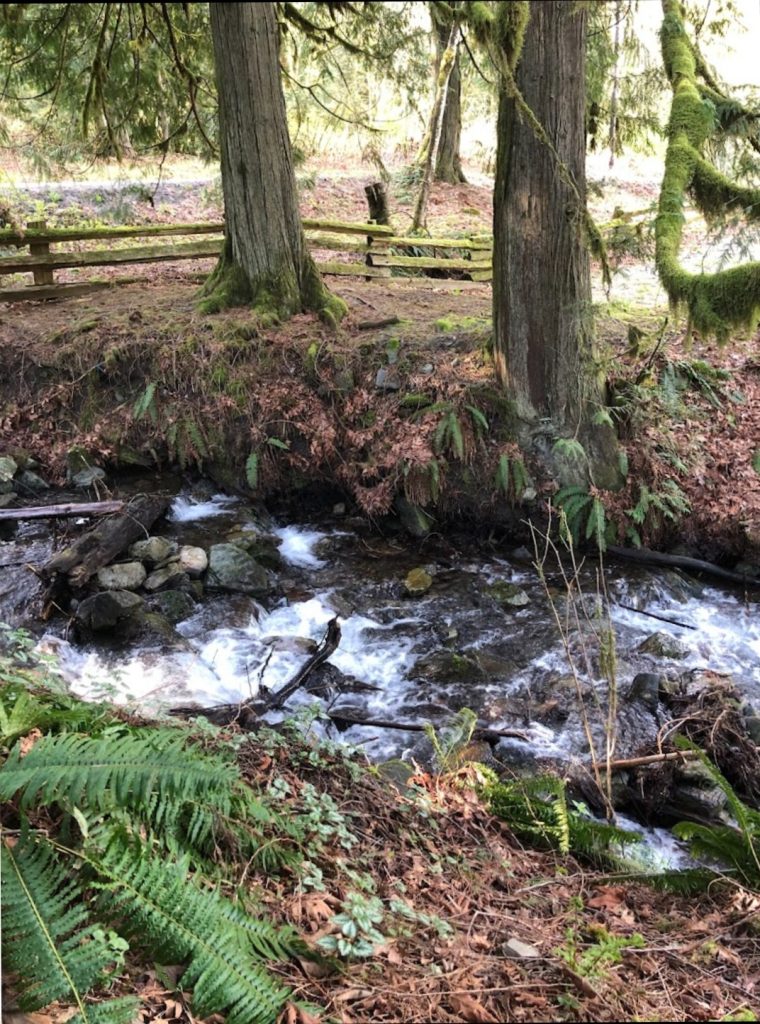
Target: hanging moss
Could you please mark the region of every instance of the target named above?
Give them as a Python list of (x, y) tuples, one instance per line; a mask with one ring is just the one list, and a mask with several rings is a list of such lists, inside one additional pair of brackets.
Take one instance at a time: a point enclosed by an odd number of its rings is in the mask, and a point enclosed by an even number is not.
[(511, 71), (515, 71), (521, 55), (530, 14), (530, 8), (527, 0), (509, 0), (499, 4), (495, 23), (496, 43), (504, 54)]
[(740, 267), (711, 274), (690, 274), (681, 267), (679, 256), (683, 232), (685, 199), (688, 194), (708, 220), (720, 217), (729, 209), (740, 208), (750, 220), (760, 219), (760, 190), (737, 185), (716, 169), (702, 154), (704, 145), (720, 128), (714, 84), (710, 78), (706, 88), (700, 88), (697, 76), (704, 64), (686, 34), (680, 0), (662, 0), (664, 16), (661, 31), (663, 62), (674, 92), (668, 128), (668, 146), (655, 228), (657, 271), (672, 303), (687, 306), (692, 325), (701, 333), (726, 341), (732, 327), (755, 327), (760, 309), (760, 263), (750, 263)]

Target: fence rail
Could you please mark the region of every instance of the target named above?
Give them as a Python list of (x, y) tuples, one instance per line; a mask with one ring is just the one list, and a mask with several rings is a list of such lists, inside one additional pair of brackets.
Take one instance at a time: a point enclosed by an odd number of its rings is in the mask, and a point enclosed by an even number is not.
[[(0, 229), (0, 249), (28, 249), (28, 254), (0, 255), (0, 274), (32, 273), (34, 283), (25, 287), (0, 288), (0, 303), (55, 297), (107, 286), (104, 282), (55, 283), (55, 270), (162, 262), (215, 257), (222, 251), (224, 223), (204, 223), (82, 228), (49, 228), (40, 221), (28, 223), (26, 230)], [(315, 254), (318, 268), (323, 274), (369, 278), (390, 277), (396, 272), (439, 276), (442, 271), (456, 272), (473, 280), (486, 281), (491, 279), (492, 242), (489, 236), (459, 239), (396, 236), (391, 227), (370, 223), (350, 223), (321, 219), (303, 219), (309, 249)], [(213, 234), (217, 238), (94, 249), (51, 248), (79, 242), (169, 239)], [(341, 260), (323, 260), (319, 253), (336, 252), (346, 256)]]

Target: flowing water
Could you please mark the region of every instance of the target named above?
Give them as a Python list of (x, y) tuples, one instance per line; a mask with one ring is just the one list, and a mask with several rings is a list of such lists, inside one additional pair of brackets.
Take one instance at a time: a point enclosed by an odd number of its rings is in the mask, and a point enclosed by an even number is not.
[[(300, 691), (288, 704), (289, 711), (317, 702), (353, 717), (442, 725), (461, 707), (470, 707), (493, 728), (517, 730), (525, 737), (502, 739), (498, 753), (515, 762), (588, 757), (588, 741), (578, 697), (579, 687), (595, 742), (602, 744), (606, 696), (594, 634), (601, 626), (595, 614), (601, 582), (596, 565), (583, 566), (577, 576), (583, 596), (574, 606), (587, 609), (580, 628), (559, 631), (569, 610), (559, 566), (545, 563), (543, 583), (527, 550), (505, 551), (442, 540), (422, 545), (377, 537), (358, 522), (340, 517), (322, 524), (257, 523), (245, 503), (222, 496), (196, 498), (185, 492), (174, 501), (167, 525), (159, 532), (206, 547), (226, 540), (230, 532), (268, 533), (281, 558), (272, 599), (262, 604), (245, 595), (209, 592), (169, 638), (154, 636), (124, 644), (76, 644), (50, 632), (40, 644), (58, 655), (62, 671), (74, 691), (88, 697), (108, 696), (152, 711), (193, 702), (206, 706), (243, 701), (263, 688), (276, 690), (291, 678), (323, 635), (328, 621), (338, 615), (342, 629), (341, 644), (329, 660), (336, 670), (333, 691), (319, 697)], [(609, 564), (603, 576), (615, 635), (620, 706), (617, 753), (620, 757), (652, 741), (662, 721), (639, 701), (625, 699), (636, 673), (653, 672), (673, 679), (704, 671), (731, 675), (747, 700), (760, 706), (760, 623), (755, 605), (738, 592), (705, 586), (673, 572), (633, 570)], [(426, 755), (426, 740), (417, 732), (353, 725), (341, 734), (345, 742), (362, 745), (371, 759)], [(42, 560), (53, 543), (38, 524), (0, 547), (0, 562)], [(422, 597), (405, 596), (404, 577), (414, 567), (425, 567), (434, 581)], [(25, 594), (7, 590), (0, 585), (0, 620), (17, 612)], [(676, 643), (670, 657), (638, 649), (655, 632)], [(504, 582), (517, 586), (526, 604), (506, 607), (495, 596)]]

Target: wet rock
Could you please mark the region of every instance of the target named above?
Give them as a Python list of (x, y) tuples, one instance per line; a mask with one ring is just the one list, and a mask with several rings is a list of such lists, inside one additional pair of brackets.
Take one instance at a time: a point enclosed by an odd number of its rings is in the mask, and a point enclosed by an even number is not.
[(660, 700), (660, 690), (662, 679), (660, 675), (653, 673), (639, 673), (633, 678), (628, 694), (628, 700), (632, 702), (637, 701), (643, 704), (651, 711), (656, 711)]
[(81, 470), (71, 477), (71, 482), (77, 489), (87, 489), (94, 486), (97, 482), (104, 482), (106, 478), (106, 472), (101, 468), (96, 466), (92, 466)]
[(123, 620), (135, 615), (144, 603), (140, 596), (129, 591), (121, 590), (109, 590), (93, 595), (80, 602), (76, 610), (76, 620), (87, 629), (97, 632), (110, 630)]
[(500, 581), (486, 588), (488, 593), (497, 603), (503, 607), (517, 608), (527, 606), (530, 602), (529, 595), (522, 588), (515, 584), (505, 581)]
[(106, 590), (119, 590), (130, 591), (138, 589), (146, 580), (147, 573), (141, 562), (134, 561), (111, 565), (100, 569), (97, 573), (98, 584)]
[(727, 805), (728, 798), (724, 792), (715, 786), (704, 788), (693, 785), (677, 784), (670, 795), (667, 803), (662, 812), (674, 820), (694, 820), (704, 823), (718, 823), (728, 825), (732, 823), (731, 815)]
[(0, 481), (0, 494), (5, 494), (13, 492), (14, 486), (13, 481), (9, 480), (7, 481)]
[(394, 500), (394, 508), (404, 529), (412, 536), (419, 539), (423, 539), (428, 536), (432, 528), (433, 520), (424, 510), (413, 504), (403, 495), (397, 495)]
[(233, 532), (228, 538), (229, 542), (249, 554), (260, 566), (275, 571), (281, 570), (285, 564), (279, 551), (280, 539), (270, 534), (262, 533), (247, 530)]
[(165, 618), (169, 623), (174, 624), (188, 618), (195, 609), (195, 603), (193, 599), (187, 592), (179, 590), (166, 590), (156, 595), (152, 602), (153, 608)]
[(470, 655), (478, 666), (485, 678), (506, 682), (510, 680), (518, 671), (517, 667), (513, 661), (498, 654), (485, 649), (471, 651)]
[(0, 482), (8, 482), (13, 478), (18, 468), (17, 462), (10, 456), (0, 456)]
[(17, 493), (11, 491), (6, 493), (0, 493), (0, 508), (4, 508), (10, 506), (18, 497)]
[(138, 540), (129, 547), (129, 553), (131, 557), (153, 564), (163, 562), (177, 554), (178, 548), (177, 542), (160, 536), (151, 536), (144, 539)]
[(415, 768), (406, 762), (399, 759), (392, 759), (377, 766), (378, 774), (392, 785), (403, 795), (413, 790), (409, 780), (416, 774)]
[(36, 473), (26, 468), (20, 473), (16, 479), (21, 488), (33, 493), (40, 493), (49, 490), (49, 484), (41, 477)]
[(751, 578), (756, 578), (760, 577), (760, 565), (744, 561), (740, 561), (735, 566), (733, 571)]
[(411, 597), (420, 596), (428, 591), (432, 585), (433, 580), (431, 575), (423, 568), (415, 568), (408, 573), (404, 581), (404, 589), (406, 594)]
[(302, 654), (307, 656), (312, 654), (317, 650), (318, 646), (317, 642), (310, 638), (295, 636), (280, 636), (275, 635), (262, 638), (262, 643), (271, 647), (273, 651), (281, 652)]
[(184, 584), (189, 584), (189, 578), (180, 566), (178, 562), (173, 562), (168, 565), (154, 571), (146, 578), (143, 585), (146, 590), (150, 592), (156, 592), (163, 589), (179, 589)]
[(179, 550), (179, 564), (184, 571), (191, 577), (199, 577), (208, 567), (208, 557), (205, 550), (199, 547), (188, 545), (183, 545)]
[(415, 678), (431, 682), (448, 683), (473, 681), (483, 679), (483, 671), (474, 659), (451, 651), (445, 650), (432, 653), (419, 659), (414, 667), (413, 673)]
[(752, 714), (743, 718), (743, 724), (748, 736), (756, 746), (760, 746), (760, 715)]
[(690, 655), (690, 649), (686, 644), (664, 631), (660, 631), (653, 634), (640, 644), (637, 649), (641, 653), (676, 660), (682, 660)]
[(209, 555), (209, 566), (206, 579), (206, 587), (248, 594), (262, 597), (267, 595), (271, 589), (267, 572), (248, 554), (234, 544), (218, 544), (211, 547)]

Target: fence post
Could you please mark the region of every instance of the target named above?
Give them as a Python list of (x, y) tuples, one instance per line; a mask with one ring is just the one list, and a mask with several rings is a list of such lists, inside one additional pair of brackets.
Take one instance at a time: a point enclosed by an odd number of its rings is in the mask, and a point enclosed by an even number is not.
[[(33, 277), (35, 285), (54, 284), (54, 272), (52, 268), (48, 267), (33, 268)], [(30, 254), (34, 256), (49, 255), (50, 251), (50, 246), (48, 242), (40, 242), (29, 245)], [(33, 229), (45, 230), (47, 225), (45, 220), (27, 222), (27, 227)]]

